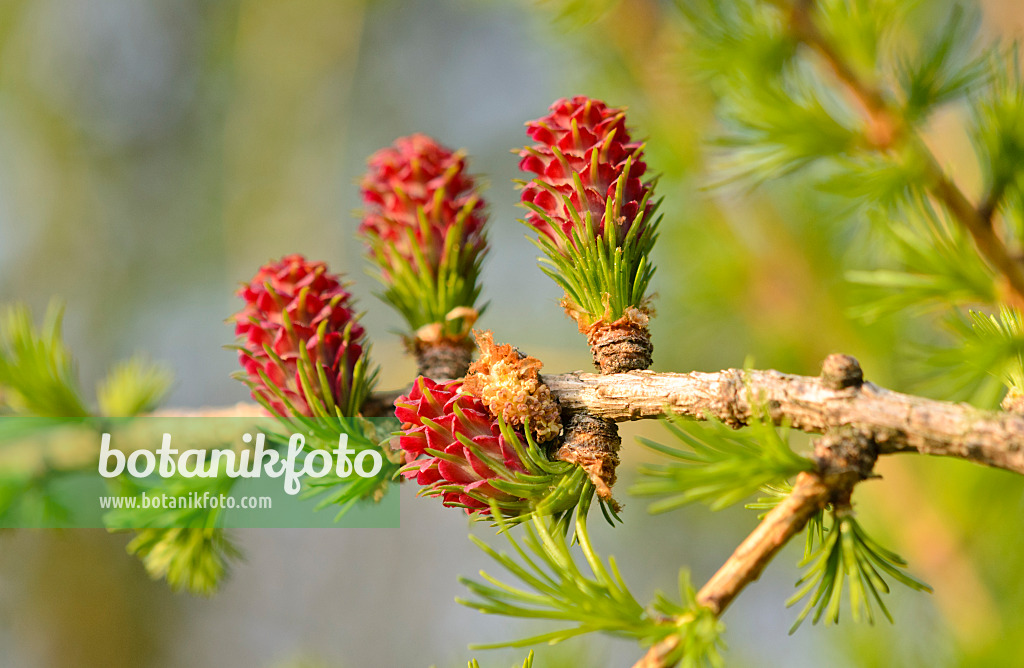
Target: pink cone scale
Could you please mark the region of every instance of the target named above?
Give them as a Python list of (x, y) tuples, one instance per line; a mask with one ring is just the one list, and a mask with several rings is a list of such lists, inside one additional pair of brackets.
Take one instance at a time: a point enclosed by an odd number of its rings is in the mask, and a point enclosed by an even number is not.
[(504, 505), (522, 500), (514, 495), (500, 491), (491, 484), (495, 480), (510, 480), (515, 472), (527, 472), (524, 464), (512, 445), (503, 436), (497, 420), (489, 414), (480, 399), (460, 391), (463, 383), (456, 381), (440, 384), (421, 376), (416, 381), (410, 393), (396, 400), (396, 416), (403, 424), (397, 446), (403, 451), (406, 465), (402, 470), (404, 477), (413, 479), (426, 488), (426, 495), (441, 497), (445, 506), (465, 508), (467, 512), (490, 513), (489, 499)]
[(643, 180), (647, 170), (641, 143), (634, 142), (627, 127), (624, 110), (585, 96), (556, 100), (546, 116), (527, 123), (527, 134), (535, 143), (520, 150), (520, 169), (535, 176), (522, 186), (521, 201), (527, 211), (524, 222), (538, 234), (535, 242), (545, 254), (541, 267), (565, 292), (562, 306), (588, 340), (596, 366), (605, 374), (649, 368), (652, 354), (648, 324), (650, 313), (649, 284), (655, 270), (650, 257), (657, 235), (656, 203), (653, 199), (653, 180)]
[(397, 398), (395, 415), (403, 424), (391, 443), (405, 461), (400, 473), (422, 486), (421, 495), (440, 497), (445, 506), (464, 508), (467, 513), (479, 517), (490, 517), (495, 510), (513, 523), (523, 521), (534, 513), (562, 516), (574, 509), (586, 495), (592, 494), (594, 489), (584, 469), (571, 463), (551, 460), (533, 438), (518, 428), (513, 428), (491, 413), (479, 397), (470, 393), (461, 381), (439, 382), (420, 376), (408, 394)]
[[(646, 170), (641, 144), (633, 141), (626, 127), (624, 110), (608, 106), (599, 100), (578, 96), (570, 99), (561, 99), (552, 104), (548, 115), (527, 123), (527, 134), (537, 143), (521, 150), (520, 170), (536, 174), (536, 178), (524, 186), (521, 196), (523, 202), (536, 206), (545, 216), (532, 209), (526, 216), (526, 221), (557, 245), (564, 246), (567, 238), (571, 240), (574, 219), (590, 211), (595, 235), (601, 236), (609, 222), (618, 228), (618, 238), (623, 240), (633, 224), (643, 225), (650, 208), (646, 201), (651, 187), (640, 180)], [(607, 220), (609, 200), (617, 200), (612, 221)], [(553, 228), (552, 223), (560, 228), (561, 234)], [(577, 177), (583, 192), (574, 181)]]
[[(280, 260), (263, 265), (251, 280), (236, 292), (246, 303), (233, 317), (238, 344), (239, 359), (254, 398), (280, 416), (315, 416), (314, 405), (350, 407), (357, 380), (355, 370), (364, 352), (364, 331), (352, 309), (352, 298), (339, 277), (330, 273), (324, 263), (310, 261), (299, 255), (288, 255)], [(312, 366), (310, 377), (303, 382), (301, 360), (307, 356)], [(326, 381), (325, 385), (319, 379), (320, 371)]]
[(368, 160), (369, 170), (359, 183), (366, 211), (358, 232), (370, 243), (383, 242), (385, 261), (380, 268), (387, 274), (390, 265), (397, 261), (415, 264), (417, 251), (421, 252), (428, 266), (436, 271), (441, 261), (447, 235), (457, 227), (460, 245), (479, 253), (487, 246), (482, 232), (486, 219), (484, 202), (478, 195), (475, 179), (467, 173), (465, 155), (461, 152), (454, 152), (422, 133), (396, 139), (394, 144), (375, 153)]
[(394, 144), (370, 156), (367, 174), (359, 181), (365, 210), (358, 232), (368, 248), (369, 257), (379, 270), (378, 277), (385, 287), (382, 297), (402, 314), (409, 326), (405, 341), (420, 363), (420, 373), (433, 377), (457, 378), (464, 375), (469, 363), (472, 344), (467, 336), (479, 314), (475, 305), (480, 292), (478, 283), (481, 261), (488, 248), (485, 235), (486, 211), (477, 181), (467, 170), (466, 153), (449, 149), (427, 136), (418, 134), (397, 139)]

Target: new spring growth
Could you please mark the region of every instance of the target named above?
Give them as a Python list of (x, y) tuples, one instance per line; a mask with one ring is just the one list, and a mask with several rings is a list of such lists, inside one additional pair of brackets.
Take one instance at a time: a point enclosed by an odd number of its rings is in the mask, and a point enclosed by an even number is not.
[(359, 181), (365, 208), (359, 231), (385, 290), (380, 296), (400, 312), (407, 322), (406, 342), (419, 364), (420, 374), (436, 378), (455, 378), (463, 376), (471, 358), (470, 330), (482, 310), (475, 305), (481, 291), (478, 283), (481, 261), (487, 250), (485, 227), (488, 217), (476, 178), (468, 172), (465, 151), (452, 151), (424, 134), (398, 138), (392, 146), (381, 149), (369, 158), (367, 174)]
[[(166, 479), (176, 475), (186, 478), (211, 478), (225, 475), (230, 478), (284, 477), (284, 488), (287, 494), (296, 495), (301, 489), (301, 477), (322, 478), (332, 473), (345, 480), (354, 474), (363, 478), (372, 478), (382, 471), (383, 459), (380, 452), (369, 449), (356, 451), (348, 447), (348, 434), (340, 434), (337, 447), (330, 451), (323, 449), (305, 450), (305, 437), (298, 433), (292, 434), (284, 457), (274, 448), (267, 448), (264, 433), (256, 433), (254, 446), (240, 449), (189, 449), (182, 451), (171, 447), (172, 435), (164, 432), (160, 447), (155, 450), (137, 449), (127, 455), (119, 449), (111, 448), (111, 433), (102, 433), (98, 471), (103, 478), (112, 478), (125, 473), (136, 478), (145, 478), (154, 474)], [(253, 434), (245, 433), (240, 439), (248, 446), (253, 443)]]
[(334, 415), (336, 408), (346, 415), (356, 415), (372, 384), (373, 373), (368, 370), (364, 332), (354, 308), (352, 296), (338, 274), (331, 273), (323, 262), (314, 262), (294, 253), (261, 267), (250, 282), (242, 286), (237, 293), (244, 301), (244, 307), (233, 316), (238, 344), (239, 361), (245, 372), (238, 376), (250, 387), (253, 397), (275, 415), (301, 416)]
[(657, 235), (656, 203), (652, 199), (654, 180), (643, 178), (646, 172), (642, 144), (633, 141), (626, 126), (624, 110), (593, 99), (580, 96), (556, 101), (544, 117), (527, 123), (527, 135), (536, 142), (520, 150), (520, 169), (535, 176), (522, 185), (522, 203), (528, 210), (524, 222), (537, 233), (535, 242), (546, 255), (541, 268), (566, 291), (562, 305), (588, 339), (596, 365), (604, 374), (649, 368), (653, 350), (647, 325), (650, 313), (648, 288), (654, 269), (649, 256)]

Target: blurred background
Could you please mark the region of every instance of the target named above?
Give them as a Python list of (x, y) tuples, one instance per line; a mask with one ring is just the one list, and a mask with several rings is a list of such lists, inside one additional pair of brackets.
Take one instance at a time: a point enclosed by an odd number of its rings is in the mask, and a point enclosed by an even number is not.
[[(353, 278), (386, 388), (403, 387), (415, 373), (395, 334), (399, 318), (375, 299), (356, 240), (357, 179), (369, 154), (400, 136), (421, 131), (470, 152), (472, 168), (489, 182), (491, 252), (484, 265), (485, 328), (543, 360), (551, 373), (589, 367), (587, 346), (557, 305), (559, 292), (535, 266), (536, 250), (524, 237), (514, 186), (524, 121), (541, 116), (554, 99), (583, 93), (629, 107), (629, 124), (648, 141), (648, 164), (659, 174), (665, 221), (656, 257), (655, 370), (709, 370), (753, 364), (815, 375), (824, 356), (838, 350), (858, 357), (870, 381), (917, 392), (898, 342), (931, 324), (891, 319), (866, 327), (845, 316), (852, 300), (841, 273), (868, 264), (872, 239), (841, 203), (793, 178), (751, 192), (709, 190), (705, 148), (715, 129), (710, 95), (694, 77), (674, 4), (659, 1), (395, 0), (3, 0), (0, 4), (0, 301), (25, 300), (39, 316), (52, 296), (67, 300), (66, 332), (87, 388), (114, 361), (140, 350), (172, 367), (177, 379), (168, 406), (219, 406), (247, 399), (245, 387), (228, 377), (237, 365), (225, 319), (239, 306), (232, 292), (263, 262), (295, 251), (322, 260)], [(0, 667), (178, 666), (462, 666), (475, 655), (484, 667), (519, 665), (526, 651), (469, 652), (467, 644), (517, 638), (537, 628), (458, 607), (452, 600), (466, 593), (455, 578), (495, 567), (466, 540), (468, 521), (405, 485), (401, 530), (254, 530), (237, 532), (246, 557), (212, 600), (173, 594), (123, 551), (128, 538), (99, 531), (0, 532)], [(956, 462), (895, 458), (878, 465), (884, 481), (865, 484), (856, 497), (864, 525), (910, 561), (910, 570), (937, 588), (931, 597), (898, 590), (890, 599), (897, 625), (806, 627), (785, 635), (797, 611), (783, 608), (796, 577), (800, 546), (791, 546), (724, 616), (729, 666), (1024, 666), (1024, 581), (1016, 568), (1023, 548), (1024, 484), (1017, 477)], [(626, 498), (625, 525), (591, 531), (599, 550), (616, 555), (625, 578), (642, 602), (660, 588), (671, 592), (682, 564), (702, 583), (755, 524), (752, 512), (737, 507), (714, 515), (700, 506), (649, 518), (642, 502)], [(562, 647), (539, 649), (537, 666), (630, 666), (642, 653), (630, 642), (592, 636)], [(986, 33), (1013, 38), (1024, 30), (1024, 10), (1013, 0), (983, 2)], [(953, 114), (935, 121), (936, 150), (953, 165), (971, 150)], [(656, 425), (626, 425), (622, 496), (637, 463), (651, 457), (630, 444), (632, 435), (659, 435)], [(978, 175), (960, 174), (970, 190)]]

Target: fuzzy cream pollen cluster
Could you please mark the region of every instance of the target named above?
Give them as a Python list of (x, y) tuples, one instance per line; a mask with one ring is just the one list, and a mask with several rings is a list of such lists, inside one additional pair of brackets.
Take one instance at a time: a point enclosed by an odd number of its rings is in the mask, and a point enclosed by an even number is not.
[(524, 355), (509, 344), (495, 345), (491, 331), (476, 331), (475, 336), (480, 355), (479, 359), (471, 365), (463, 386), (465, 390), (479, 397), (492, 415), (503, 418), (506, 423), (513, 427), (528, 426), (540, 443), (558, 436), (562, 428), (559, 406), (547, 386), (540, 381), (539, 374), (542, 363), (536, 358)]

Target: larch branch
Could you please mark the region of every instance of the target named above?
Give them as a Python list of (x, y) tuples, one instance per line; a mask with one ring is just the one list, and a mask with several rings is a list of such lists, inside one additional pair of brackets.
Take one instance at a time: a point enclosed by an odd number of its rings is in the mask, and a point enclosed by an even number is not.
[(937, 401), (887, 390), (870, 383), (840, 387), (826, 377), (807, 377), (766, 370), (729, 369), (715, 373), (659, 373), (644, 371), (607, 375), (576, 373), (542, 377), (565, 410), (584, 410), (597, 416), (619, 421), (656, 417), (667, 411), (702, 419), (709, 415), (733, 426), (743, 426), (755, 417), (758, 405), (766, 406), (776, 424), (787, 420), (793, 428), (816, 434), (843, 427), (852, 427), (875, 442), (880, 454), (907, 452), (955, 457), (990, 466), (1024, 474), (1024, 415), (980, 410), (968, 405)]
[[(835, 490), (816, 474), (802, 472), (796, 479), (792, 493), (769, 513), (749, 536), (744, 540), (723, 565), (706, 583), (697, 594), (698, 603), (707, 607), (718, 617), (743, 589), (758, 578), (763, 570), (781, 548), (804, 528), (808, 521), (829, 502)], [(655, 645), (632, 668), (667, 668), (666, 658), (673, 652), (678, 644), (678, 637), (674, 635)]]
[[(582, 412), (617, 421), (657, 418), (667, 411), (699, 419), (711, 416), (737, 428), (749, 423), (763, 405), (775, 423), (787, 422), (794, 428), (814, 434), (850, 427), (874, 441), (879, 454), (907, 452), (953, 457), (1024, 474), (1024, 415), (1001, 411), (984, 411), (966, 404), (939, 401), (892, 391), (862, 380), (856, 360), (844, 355), (833, 355), (826, 359), (823, 375), (813, 377), (788, 374), (773, 370), (729, 369), (717, 372), (672, 373), (641, 371), (605, 375), (581, 372), (540, 376), (565, 411)], [(208, 416), (225, 414), (237, 417), (267, 415), (258, 404), (240, 404), (229, 409), (163, 410), (159, 415)], [(397, 391), (374, 394), (363, 413), (373, 418), (390, 414)]]
[(939, 164), (934, 154), (914, 132), (904, 124), (900, 111), (879, 88), (860, 76), (816, 24), (813, 16), (814, 0), (798, 0), (790, 9), (791, 35), (819, 55), (861, 109), (869, 124), (864, 135), (872, 146), (881, 151), (889, 149), (900, 137), (910, 140), (924, 158), (929, 180), (928, 191), (971, 236), (978, 251), (1005, 279), (1009, 293), (1006, 297), (1008, 302), (1024, 307), (1024, 264), (1013, 255), (994, 228), (992, 220), (997, 204), (998, 193), (993, 193), (978, 206), (974, 205), (955, 182), (949, 178)]

